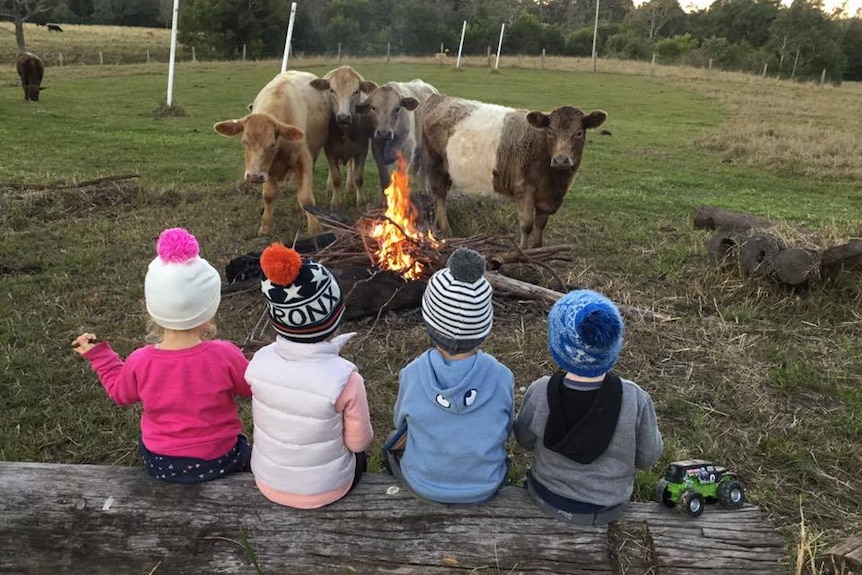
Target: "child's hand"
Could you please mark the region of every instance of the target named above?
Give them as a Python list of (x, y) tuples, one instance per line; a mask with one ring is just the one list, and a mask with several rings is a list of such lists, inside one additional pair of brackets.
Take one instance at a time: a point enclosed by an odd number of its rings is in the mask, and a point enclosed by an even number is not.
[(93, 348), (97, 339), (95, 335), (91, 333), (84, 333), (77, 337), (72, 343), (73, 348), (79, 355), (83, 355)]

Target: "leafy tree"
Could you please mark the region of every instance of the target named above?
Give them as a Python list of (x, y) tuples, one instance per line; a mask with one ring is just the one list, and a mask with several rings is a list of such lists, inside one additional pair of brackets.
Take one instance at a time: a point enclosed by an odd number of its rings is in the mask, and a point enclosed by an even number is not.
[(678, 0), (651, 0), (635, 9), (628, 20), (650, 41), (660, 37), (667, 37), (686, 32), (686, 16), (681, 7)]
[(124, 26), (157, 26), (161, 24), (160, 13), (160, 0), (93, 0), (93, 10), (92, 17), (95, 23)]
[(837, 22), (832, 20), (821, 9), (820, 0), (794, 0), (790, 7), (781, 10), (771, 29), (775, 51), (780, 51), (779, 41), (783, 47), (786, 37), (786, 48), (789, 52), (785, 64), (789, 59), (789, 54), (793, 54), (793, 59), (796, 63), (795, 75), (799, 77), (819, 77), (821, 70), (825, 69), (829, 77), (837, 80), (841, 78), (844, 70), (847, 66), (847, 58), (840, 48), (841, 30)]
[(731, 44), (744, 40), (755, 46), (764, 46), (770, 38), (769, 31), (770, 27), (778, 16), (781, 8), (779, 0), (717, 0), (708, 10), (694, 15), (690, 17), (691, 27), (695, 36), (702, 39), (709, 37), (725, 37)]
[(698, 41), (689, 34), (677, 36), (660, 40), (655, 43), (653, 49), (664, 60), (678, 61), (679, 60), (693, 51), (698, 47)]
[(537, 54), (541, 52), (542, 44), (542, 26), (537, 17), (529, 13), (523, 12), (518, 17), (510, 28), (504, 41), (506, 46), (512, 52), (522, 54)]
[[(578, 29), (569, 36), (566, 46), (566, 54), (574, 56), (588, 57), (592, 55), (593, 31), (593, 27), (589, 26)], [(596, 44), (598, 53), (602, 53), (605, 45), (610, 37), (618, 33), (620, 28), (619, 24), (600, 24), (597, 31), (597, 35)]]
[(627, 59), (644, 60), (650, 58), (652, 53), (652, 44), (644, 38), (630, 31), (622, 31), (609, 37), (605, 45), (605, 49), (607, 53), (622, 58)]
[(841, 48), (847, 59), (848, 65), (844, 75), (844, 79), (850, 81), (862, 81), (862, 17), (856, 17), (848, 20), (846, 23), (841, 42)]
[(249, 0), (245, 2), (238, 2), (234, 0), (184, 0), (179, 11), (179, 39), (182, 43), (209, 51), (213, 56), (226, 58), (235, 56), (244, 44), (247, 49), (247, 55), (254, 58), (279, 54), (283, 51), (285, 34), (289, 17), (289, 2), (285, 0)]

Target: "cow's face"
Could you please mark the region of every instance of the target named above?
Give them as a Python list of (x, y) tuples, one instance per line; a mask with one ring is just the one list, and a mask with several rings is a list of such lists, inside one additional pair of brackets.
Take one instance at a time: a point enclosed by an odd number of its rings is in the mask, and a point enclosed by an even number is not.
[(399, 118), (403, 111), (413, 111), (418, 107), (419, 101), (412, 97), (403, 97), (393, 88), (389, 86), (384, 86), (373, 91), (365, 101), (357, 105), (357, 112), (361, 114), (368, 114), (373, 128), (373, 137), (378, 143), (383, 151), (385, 163), (391, 163), (395, 161), (397, 152), (401, 151), (405, 134), (399, 133), (398, 124)]
[(321, 91), (328, 91), (333, 113), (336, 123), (342, 126), (348, 126), (353, 122), (355, 113), (357, 114), (356, 106), (364, 100), (366, 96), (378, 87), (376, 83), (364, 80), (356, 71), (349, 66), (342, 66), (329, 73), (327, 78), (312, 80), (311, 86)]
[(260, 114), (250, 114), (239, 120), (232, 120), (216, 123), (213, 128), (219, 133), (229, 137), (241, 135), (244, 150), (245, 162), (245, 170), (244, 174), (246, 181), (257, 184), (267, 181), (270, 169), (275, 159), (282, 141), (293, 142), (301, 140), (304, 136), (303, 131), (296, 127), (279, 122), (266, 115)]
[(586, 116), (579, 108), (564, 106), (555, 109), (549, 115), (536, 111), (527, 113), (527, 120), (533, 127), (545, 130), (551, 169), (557, 170), (576, 171), (580, 165), (586, 136), (586, 130), (598, 127), (607, 119), (607, 114), (601, 110), (592, 112)]

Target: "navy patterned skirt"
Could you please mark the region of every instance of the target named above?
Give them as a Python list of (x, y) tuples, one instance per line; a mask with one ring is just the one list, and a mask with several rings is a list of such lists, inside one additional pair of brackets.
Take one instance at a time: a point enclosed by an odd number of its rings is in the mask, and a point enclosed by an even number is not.
[(140, 440), (140, 451), (145, 468), (148, 474), (157, 479), (172, 483), (191, 484), (200, 483), (225, 476), (230, 473), (250, 471), (251, 447), (245, 435), (239, 435), (235, 446), (226, 454), (215, 459), (209, 460), (187, 457), (166, 456), (153, 453)]

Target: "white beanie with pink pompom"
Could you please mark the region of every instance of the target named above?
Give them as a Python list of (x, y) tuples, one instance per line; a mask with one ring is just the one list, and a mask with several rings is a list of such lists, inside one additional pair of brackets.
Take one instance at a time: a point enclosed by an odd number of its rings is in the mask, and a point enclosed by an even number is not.
[(154, 322), (165, 329), (186, 330), (201, 326), (213, 318), (220, 304), (221, 282), (218, 271), (199, 255), (199, 246), (195, 237), (183, 228), (173, 228), (162, 231), (157, 244), (158, 256), (149, 265), (145, 280), (145, 295), (147, 310)]

